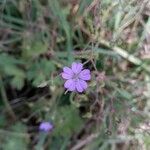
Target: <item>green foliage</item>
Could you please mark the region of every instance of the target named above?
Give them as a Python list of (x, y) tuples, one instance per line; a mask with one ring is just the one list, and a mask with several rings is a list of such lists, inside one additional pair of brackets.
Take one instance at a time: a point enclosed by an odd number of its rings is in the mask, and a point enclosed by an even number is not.
[(20, 150), (21, 147), (22, 150), (26, 150), (28, 145), (27, 145), (29, 140), (27, 135), (26, 132), (26, 128), (23, 124), (19, 123), (18, 123), (13, 126), (12, 127), (10, 133), (8, 131), (8, 135), (4, 136), (5, 140), (5, 143), (3, 145), (3, 149), (6, 150)]
[(40, 41), (35, 41), (37, 42), (32, 41), (31, 44), (32, 45), (30, 45), (26, 43), (25, 45), (27, 45), (27, 46), (24, 51), (25, 51), (25, 55), (24, 53), (25, 56), (23, 57), (34, 57), (32, 58), (37, 57), (41, 54), (46, 52), (48, 47), (48, 46)]
[(150, 144), (150, 139), (149, 135), (146, 135), (144, 138), (144, 142), (146, 145), (146, 149), (148, 149)]
[(0, 116), (0, 128), (2, 128), (6, 125), (7, 121), (5, 117), (6, 116)]
[(133, 97), (132, 94), (127, 91), (123, 89), (119, 90), (121, 89), (118, 89), (119, 96), (126, 100), (132, 100)]
[(31, 64), (27, 73), (27, 77), (31, 82), (32, 80), (33, 85), (36, 86), (40, 85), (41, 83), (47, 81), (45, 80), (49, 80), (50, 76), (51, 73), (53, 73), (51, 72), (55, 70), (55, 67), (53, 63), (52, 62), (52, 61), (44, 59), (40, 59), (42, 60), (36, 62), (35, 64)]
[[(62, 9), (61, 8), (59, 1), (51, 0), (47, 1), (49, 2), (49, 6), (52, 12), (56, 18), (58, 18), (59, 23), (60, 27), (60, 30), (61, 28), (64, 32), (66, 37), (66, 45), (65, 49), (67, 49), (68, 57), (68, 59), (69, 63), (73, 61), (73, 55), (71, 54), (72, 48), (72, 35), (71, 28), (68, 21), (67, 20), (68, 13)], [(67, 10), (69, 9), (65, 9)], [(67, 11), (68, 12), (70, 11)]]
[[(22, 53), (23, 58), (30, 59), (38, 58), (38, 56), (45, 53), (46, 51), (47, 53), (48, 47), (48, 43), (47, 43), (43, 41), (42, 40), (42, 32), (39, 34), (35, 34), (34, 36), (36, 37), (29, 38), (29, 37), (24, 39), (23, 46), (23, 55)], [(31, 36), (33, 36), (32, 33)]]
[[(0, 96), (0, 149), (9, 150), (43, 149), (60, 150), (72, 149), (77, 146), (78, 149), (97, 150), (117, 149), (118, 145), (120, 150), (126, 145), (128, 149), (139, 149), (137, 148), (146, 149), (141, 146), (148, 147), (149, 141), (147, 134), (149, 112), (150, 82), (149, 75), (150, 71), (149, 50), (149, 31), (150, 21), (148, 5), (148, 0), (143, 1), (131, 0), (78, 0), (80, 1), (71, 0), (0, 0), (0, 77), (1, 81)], [(84, 67), (91, 70), (92, 78), (88, 83), (88, 89), (82, 94), (65, 91), (60, 73), (65, 65), (69, 66), (74, 61), (80, 61), (84, 63)], [(50, 121), (54, 126), (53, 130), (45, 134), (38, 131), (39, 123), (46, 120)], [(138, 132), (142, 124), (146, 130)]]
[(21, 89), (22, 88), (24, 84), (25, 74), (24, 70), (21, 67), (22, 64), (23, 66), (24, 62), (24, 61), (16, 59), (15, 57), (5, 54), (1, 54), (0, 57), (0, 74), (2, 74), (2, 76), (9, 77), (11, 77), (11, 81), (10, 82), (12, 86), (18, 89)]
[(82, 126), (82, 121), (80, 117), (79, 116), (78, 112), (75, 107), (71, 106), (73, 107), (68, 106), (64, 106), (64, 107), (61, 108), (61, 106), (57, 111), (56, 116), (54, 116), (55, 120), (56, 128), (54, 132), (54, 135), (62, 137), (69, 137), (74, 133), (77, 131), (79, 131)]

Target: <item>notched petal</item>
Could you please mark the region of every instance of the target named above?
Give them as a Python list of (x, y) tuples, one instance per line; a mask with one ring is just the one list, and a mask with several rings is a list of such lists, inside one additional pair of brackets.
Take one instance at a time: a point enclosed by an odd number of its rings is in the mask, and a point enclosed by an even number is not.
[(68, 67), (64, 67), (63, 69), (64, 73), (66, 73), (72, 75), (73, 75), (73, 73), (72, 69)]
[(80, 93), (84, 91), (84, 90), (80, 82), (80, 81), (79, 79), (76, 83), (76, 90)]
[(83, 80), (78, 81), (80, 82), (80, 84), (84, 90), (87, 89), (88, 86), (87, 83)]
[(64, 87), (68, 89), (68, 91), (75, 91), (75, 81), (71, 79), (69, 80), (67, 80), (64, 85)]
[(74, 63), (76, 62), (72, 63), (72, 70), (74, 73), (78, 73), (82, 71), (83, 67), (83, 64), (81, 63)]
[(63, 72), (61, 75), (63, 79), (70, 79), (74, 76), (71, 74), (70, 74)]
[(90, 70), (89, 69), (85, 69), (82, 71), (81, 72), (79, 75), (79, 78), (83, 80), (90, 80), (91, 78)]

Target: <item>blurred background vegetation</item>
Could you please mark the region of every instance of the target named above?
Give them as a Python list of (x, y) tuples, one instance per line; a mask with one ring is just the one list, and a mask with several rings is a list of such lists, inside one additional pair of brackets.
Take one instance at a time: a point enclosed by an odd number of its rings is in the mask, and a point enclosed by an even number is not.
[[(26, 150), (30, 149), (43, 150), (148, 150), (150, 145), (150, 124), (149, 120), (150, 100), (150, 0), (0, 0), (0, 150)], [(92, 74), (92, 79), (89, 83), (89, 87), (87, 91), (82, 94), (74, 93), (70, 93), (64, 94), (63, 80), (59, 77), (64, 66), (68, 66), (74, 61), (80, 61), (85, 63), (85, 67), (90, 69)], [(39, 123), (44, 120), (54, 123), (54, 129), (49, 133), (45, 134), (38, 131)]]

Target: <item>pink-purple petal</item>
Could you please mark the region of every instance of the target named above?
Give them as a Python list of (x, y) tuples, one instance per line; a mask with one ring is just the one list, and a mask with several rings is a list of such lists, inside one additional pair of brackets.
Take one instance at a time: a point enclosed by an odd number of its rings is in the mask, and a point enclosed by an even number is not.
[(79, 80), (80, 84), (84, 90), (87, 89), (88, 85), (87, 84), (84, 80)]
[(91, 79), (90, 70), (88, 69), (84, 69), (84, 70), (80, 72), (79, 77), (80, 79), (85, 80), (90, 80)]
[(50, 122), (42, 122), (39, 127), (40, 130), (43, 131), (47, 131), (45, 132), (52, 130), (53, 126)]
[(63, 69), (64, 73), (66, 73), (72, 75), (73, 75), (73, 73), (72, 69), (68, 67), (64, 67)]
[(77, 74), (77, 73), (81, 72), (81, 71), (83, 68), (83, 64), (79, 63), (74, 63), (76, 62), (72, 63), (72, 71)]
[(81, 93), (81, 92), (85, 91), (84, 90), (80, 82), (80, 80), (77, 80), (76, 83), (76, 90)]
[(64, 85), (64, 87), (68, 89), (68, 91), (75, 91), (75, 81), (71, 79), (70, 79), (66, 81)]
[(74, 76), (71, 74), (70, 74), (64, 72), (60, 75), (62, 75), (62, 78), (66, 79), (70, 79)]
[(87, 90), (88, 85), (87, 85), (86, 81), (91, 79), (91, 74), (89, 69), (86, 69), (82, 70), (83, 68), (83, 64), (78, 62), (73, 62), (71, 68), (67, 67), (65, 67), (63, 68), (63, 72), (61, 74), (62, 78), (67, 80), (64, 85), (65, 88), (69, 91), (76, 91), (80, 93), (84, 91), (86, 88)]

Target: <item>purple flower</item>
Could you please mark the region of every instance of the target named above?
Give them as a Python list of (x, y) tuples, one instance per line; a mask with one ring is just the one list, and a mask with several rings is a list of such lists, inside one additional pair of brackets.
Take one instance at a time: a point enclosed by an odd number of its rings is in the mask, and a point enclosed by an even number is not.
[(53, 129), (53, 125), (49, 122), (42, 122), (39, 127), (39, 130), (47, 132)]
[(83, 64), (79, 63), (73, 62), (71, 68), (67, 67), (64, 67), (63, 70), (62, 74), (61, 74), (63, 79), (66, 79), (67, 80), (64, 85), (65, 88), (69, 91), (74, 91), (83, 92), (87, 87), (88, 86), (86, 81), (90, 80), (91, 79), (90, 70), (88, 69), (83, 69)]

